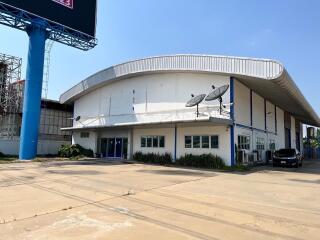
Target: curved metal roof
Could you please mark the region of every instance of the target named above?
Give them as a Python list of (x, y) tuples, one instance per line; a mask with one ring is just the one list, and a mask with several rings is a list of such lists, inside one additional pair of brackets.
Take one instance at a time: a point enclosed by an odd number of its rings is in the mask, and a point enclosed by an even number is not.
[(82, 96), (102, 86), (117, 80), (145, 74), (172, 72), (193, 72), (212, 73), (234, 77), (265, 98), (283, 109), (291, 113), (304, 123), (316, 126), (320, 126), (320, 119), (300, 91), (282, 64), (274, 60), (247, 58), (219, 56), (197, 55), (175, 55), (171, 56), (163, 56), (147, 58), (128, 62), (114, 66), (101, 71), (87, 78), (64, 93), (60, 97), (60, 103), (70, 103)]

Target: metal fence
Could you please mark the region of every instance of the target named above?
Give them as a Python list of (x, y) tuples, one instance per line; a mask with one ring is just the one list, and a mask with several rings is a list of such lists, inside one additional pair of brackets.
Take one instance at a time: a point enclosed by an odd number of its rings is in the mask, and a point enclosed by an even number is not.
[(320, 148), (316, 148), (308, 146), (305, 146), (304, 149), (304, 157), (307, 159), (320, 159)]

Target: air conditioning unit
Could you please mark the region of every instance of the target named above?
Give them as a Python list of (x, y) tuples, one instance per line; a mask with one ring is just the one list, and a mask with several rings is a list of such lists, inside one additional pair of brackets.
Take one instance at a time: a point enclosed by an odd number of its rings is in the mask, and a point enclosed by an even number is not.
[(243, 164), (248, 164), (249, 162), (249, 152), (246, 150), (239, 150), (238, 153), (238, 163)]

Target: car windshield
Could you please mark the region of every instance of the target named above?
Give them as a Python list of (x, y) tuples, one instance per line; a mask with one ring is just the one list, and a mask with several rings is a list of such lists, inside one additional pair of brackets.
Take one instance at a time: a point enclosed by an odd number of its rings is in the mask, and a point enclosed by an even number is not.
[(293, 149), (282, 149), (276, 152), (276, 156), (283, 157), (294, 157), (295, 155), (295, 150)]

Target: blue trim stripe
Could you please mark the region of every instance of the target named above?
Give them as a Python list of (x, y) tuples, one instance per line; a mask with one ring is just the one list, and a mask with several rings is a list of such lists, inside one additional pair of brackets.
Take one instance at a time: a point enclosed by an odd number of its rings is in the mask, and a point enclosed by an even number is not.
[(251, 88), (250, 91), (250, 125), (253, 126), (253, 92)]
[(275, 111), (274, 109), (275, 113), (275, 132), (277, 135), (278, 130), (277, 123), (277, 107), (275, 104)]
[(233, 124), (230, 129), (230, 135), (231, 153), (231, 166), (234, 166), (235, 164), (235, 145), (234, 136), (235, 138), (234, 129), (234, 78), (232, 77), (230, 77), (230, 111), (230, 115), (233, 122)]

